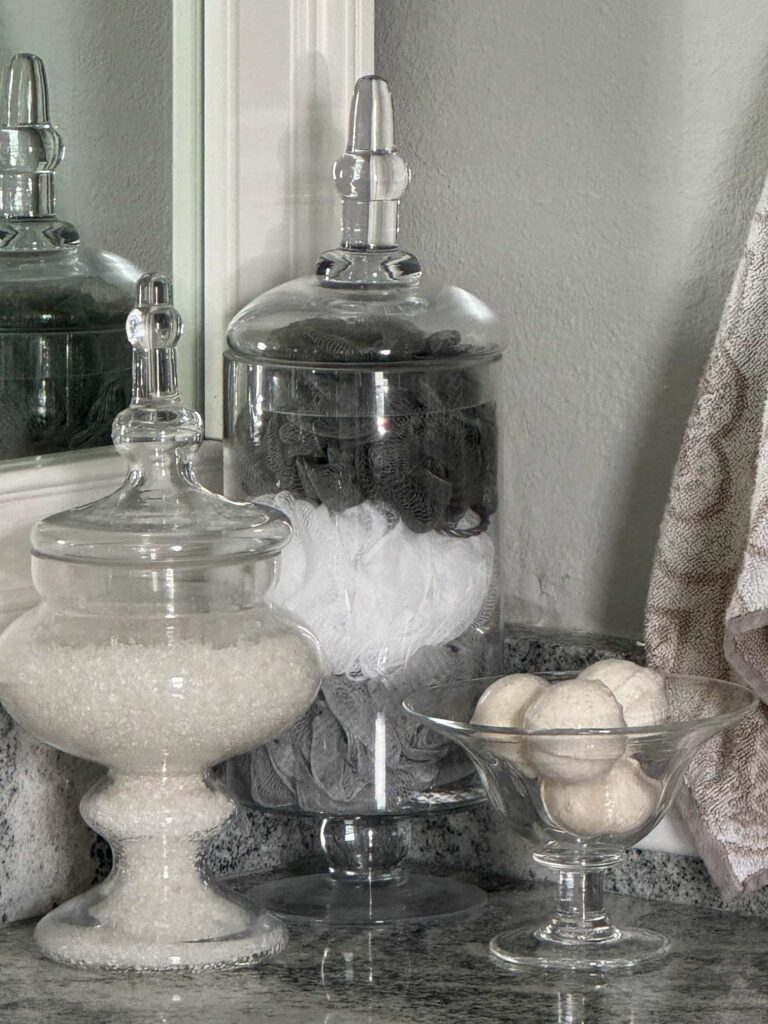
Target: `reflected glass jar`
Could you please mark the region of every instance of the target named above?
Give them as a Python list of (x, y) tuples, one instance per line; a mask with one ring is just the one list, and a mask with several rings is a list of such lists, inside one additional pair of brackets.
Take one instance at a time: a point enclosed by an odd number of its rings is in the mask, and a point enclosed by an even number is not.
[(2, 92), (0, 139), (0, 458), (31, 456), (110, 444), (111, 422), (131, 398), (131, 350), (124, 333), (125, 318), (132, 305), (139, 271), (122, 257), (81, 247), (77, 228), (55, 217), (54, 176), (64, 153), (61, 137), (49, 121), (46, 77), (42, 62), (32, 54), (18, 54), (6, 69)]
[(190, 462), (203, 437), (201, 416), (183, 406), (178, 392), (174, 348), (182, 326), (162, 278), (141, 278), (138, 307), (129, 316), (129, 331), (136, 353), (133, 402), (115, 421), (114, 442), (131, 467), (123, 487), (103, 500), (44, 519), (32, 533), (32, 572), (41, 603), (13, 623), (0, 639), (0, 697), (10, 714), (37, 737), (66, 752), (106, 765), (110, 772), (82, 799), (82, 815), (111, 844), (115, 862), (109, 879), (47, 915), (36, 927), (36, 939), (47, 956), (69, 963), (123, 969), (177, 969), (251, 964), (283, 948), (286, 932), (275, 918), (232, 899), (199, 870), (200, 843), (235, 811), (231, 799), (205, 775), (214, 764), (282, 733), (312, 704), (320, 677), (316, 640), (290, 616), (270, 608), (266, 596), (291, 529), (286, 518), (274, 509), (227, 501), (195, 482)]
[[(247, 305), (230, 323), (225, 374), (225, 488), (230, 496), (266, 502), (289, 516), (295, 531), (272, 593), (273, 601), (299, 615), (319, 637), (329, 666), (316, 704), (293, 730), (233, 765), (230, 774), (240, 797), (265, 808), (292, 810), (338, 819), (323, 826), (324, 843), (337, 877), (360, 874), (344, 857), (372, 862), (363, 840), (337, 842), (330, 837), (351, 834), (345, 822), (364, 815), (368, 824), (379, 815), (408, 815), (468, 806), (480, 796), (469, 761), (434, 733), (411, 724), (400, 707), (404, 697), (426, 683), (471, 677), (497, 668), (501, 657), (498, 532), (498, 430), (495, 388), (504, 337), (500, 322), (481, 300), (459, 288), (425, 279), (417, 258), (397, 245), (398, 203), (410, 177), (394, 145), (391, 96), (384, 80), (368, 76), (358, 82), (352, 106), (347, 153), (335, 164), (335, 181), (343, 199), (342, 246), (320, 257), (316, 274), (276, 287)], [(382, 825), (380, 877), (394, 877), (407, 847), (404, 826)]]

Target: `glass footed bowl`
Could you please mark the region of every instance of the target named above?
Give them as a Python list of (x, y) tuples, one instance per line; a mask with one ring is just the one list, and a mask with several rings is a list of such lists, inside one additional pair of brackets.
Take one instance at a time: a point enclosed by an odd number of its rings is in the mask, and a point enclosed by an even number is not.
[[(534, 861), (559, 873), (558, 903), (550, 921), (519, 926), (495, 936), (489, 944), (492, 955), (516, 969), (587, 971), (597, 973), (642, 967), (663, 957), (670, 947), (667, 937), (651, 930), (613, 926), (604, 908), (604, 879), (606, 870), (621, 860), (624, 851), (647, 835), (669, 810), (693, 756), (705, 742), (749, 713), (758, 704), (754, 694), (739, 684), (693, 676), (666, 675), (667, 719), (659, 725), (629, 728), (528, 730), (469, 724), (478, 699), (497, 676), (429, 687), (404, 702), (405, 710), (463, 746), (475, 764), (493, 807), (508, 820), (517, 833), (535, 845)], [(541, 675), (552, 686), (576, 676), (573, 672)]]

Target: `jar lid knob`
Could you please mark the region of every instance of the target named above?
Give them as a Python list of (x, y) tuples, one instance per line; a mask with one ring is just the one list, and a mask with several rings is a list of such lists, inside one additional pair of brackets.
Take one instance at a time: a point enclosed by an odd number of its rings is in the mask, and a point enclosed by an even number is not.
[(143, 274), (137, 282), (136, 305), (127, 316), (125, 332), (133, 348), (133, 387), (131, 405), (114, 420), (112, 438), (116, 447), (123, 452), (131, 444), (152, 442), (163, 448), (178, 446), (198, 446), (203, 437), (202, 420), (198, 413), (183, 406), (178, 384), (176, 346), (183, 333), (183, 320), (171, 301), (172, 291), (170, 281), (160, 274)]
[(0, 107), (0, 217), (12, 219), (53, 217), (55, 207), (54, 172), (65, 155), (61, 135), (49, 122), (48, 84), (44, 64), (38, 56), (30, 53), (17, 53), (4, 71)]
[[(175, 347), (183, 333), (183, 322), (180, 315), (172, 303), (172, 290), (170, 282), (166, 277), (156, 274), (143, 274), (137, 282), (136, 305), (129, 314), (126, 321), (126, 331), (128, 339), (135, 349), (147, 353), (162, 349), (170, 349)], [(154, 378), (147, 382), (148, 390), (142, 395), (145, 399), (156, 394), (161, 382)], [(166, 389), (171, 382), (164, 381)]]
[(342, 247), (367, 249), (396, 248), (398, 233), (398, 212), (399, 202), (410, 181), (410, 169), (398, 152), (394, 140), (394, 116), (392, 96), (388, 82), (379, 76), (369, 75), (357, 80), (351, 104), (346, 152), (334, 164), (334, 178), (337, 190), (343, 198)]

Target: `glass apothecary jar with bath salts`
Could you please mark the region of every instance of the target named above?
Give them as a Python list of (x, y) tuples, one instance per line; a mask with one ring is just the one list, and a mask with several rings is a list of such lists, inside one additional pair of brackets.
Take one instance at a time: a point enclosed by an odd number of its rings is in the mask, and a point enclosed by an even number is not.
[(37, 925), (36, 939), (47, 956), (69, 963), (123, 969), (193, 969), (248, 965), (281, 949), (286, 935), (279, 920), (233, 900), (199, 871), (200, 842), (231, 815), (235, 807), (223, 790), (204, 780), (204, 773), (216, 763), (281, 734), (312, 704), (321, 677), (316, 642), (307, 630), (265, 600), (291, 529), (284, 515), (269, 507), (229, 501), (204, 489), (195, 480), (190, 462), (203, 437), (201, 416), (183, 406), (177, 387), (174, 347), (182, 326), (163, 278), (141, 278), (138, 304), (127, 321), (134, 352), (134, 401), (114, 422), (114, 443), (131, 467), (124, 485), (106, 499), (43, 520), (32, 533), (32, 575), (42, 603), (14, 622), (0, 638), (0, 699), (14, 718), (39, 738), (64, 751), (106, 765), (110, 772), (83, 798), (82, 815), (112, 846), (115, 864), (108, 880), (51, 912)]
[(133, 303), (139, 271), (123, 257), (82, 247), (76, 227), (56, 217), (54, 186), (56, 170), (64, 155), (63, 139), (49, 121), (47, 79), (42, 61), (33, 54), (17, 54), (5, 70), (0, 98), (0, 459), (35, 456), (110, 444), (111, 421), (131, 398), (131, 352), (123, 326)]
[(315, 274), (278, 286), (247, 305), (230, 323), (225, 372), (225, 488), (230, 496), (261, 501), (289, 515), (295, 531), (273, 590), (273, 600), (298, 614), (318, 636), (329, 664), (317, 703), (292, 730), (229, 767), (229, 775), (240, 797), (264, 808), (318, 816), (329, 874), (281, 881), (261, 890), (267, 905), (285, 914), (329, 921), (376, 921), (431, 917), (463, 910), (479, 901), (478, 891), (443, 879), (407, 878), (403, 870), (412, 816), (467, 807), (482, 797), (468, 759), (435, 733), (410, 722), (400, 706), (405, 695), (427, 683), (472, 677), (500, 661), (496, 380), (505, 336), (500, 323), (484, 302), (464, 290), (425, 278), (418, 259), (398, 244), (398, 205), (409, 180), (409, 169), (394, 146), (392, 98), (386, 81), (372, 76), (358, 81), (352, 103), (347, 149), (333, 170), (343, 209), (341, 246), (321, 256)]

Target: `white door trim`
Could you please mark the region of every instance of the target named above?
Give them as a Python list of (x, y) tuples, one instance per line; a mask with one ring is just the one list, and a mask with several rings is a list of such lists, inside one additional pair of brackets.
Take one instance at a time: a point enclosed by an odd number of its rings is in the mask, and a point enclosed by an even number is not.
[(337, 244), (338, 208), (331, 178), (332, 162), (342, 152), (350, 97), (356, 78), (373, 70), (375, 0), (204, 0), (205, 99), (204, 104), (204, 263), (205, 405), (207, 437), (221, 438), (223, 380), (222, 363), (227, 323), (236, 310), (256, 294), (299, 274), (311, 272), (318, 253)]
[(179, 350), (179, 384), (186, 401), (195, 408), (200, 408), (203, 398), (203, 340), (202, 336), (203, 290), (203, 226), (201, 213), (203, 206), (203, 103), (204, 73), (201, 58), (203, 43), (203, 0), (173, 0), (172, 137), (172, 268), (147, 268), (158, 272), (171, 273), (174, 286), (173, 298), (184, 320), (185, 339)]

